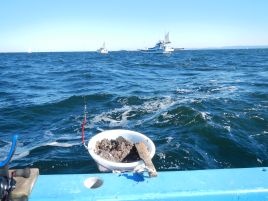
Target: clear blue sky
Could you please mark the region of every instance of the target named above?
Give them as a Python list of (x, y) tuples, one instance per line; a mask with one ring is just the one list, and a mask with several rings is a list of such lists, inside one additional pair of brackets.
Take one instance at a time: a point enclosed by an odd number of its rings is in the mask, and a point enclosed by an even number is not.
[(268, 45), (268, 0), (161, 0), (50, 0), (0, 0), (0, 52), (26, 51), (30, 48), (34, 51), (82, 51), (95, 50), (101, 46), (105, 40), (108, 49), (113, 50), (127, 49), (130, 50), (153, 46), (155, 42), (163, 38), (166, 32), (170, 32), (170, 39), (174, 47), (195, 48), (246, 45)]

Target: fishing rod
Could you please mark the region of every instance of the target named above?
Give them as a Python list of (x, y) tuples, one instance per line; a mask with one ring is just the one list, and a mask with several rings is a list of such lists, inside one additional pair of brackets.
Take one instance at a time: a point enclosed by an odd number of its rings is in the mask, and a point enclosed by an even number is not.
[(88, 148), (85, 143), (85, 127), (87, 116), (87, 109), (86, 98), (84, 95), (84, 116), (82, 124), (82, 143), (87, 150)]
[(85, 134), (84, 133), (86, 121), (87, 115), (86, 109), (86, 105), (85, 104), (84, 111), (84, 117), (82, 125), (82, 144), (87, 148), (86, 144), (85, 143)]

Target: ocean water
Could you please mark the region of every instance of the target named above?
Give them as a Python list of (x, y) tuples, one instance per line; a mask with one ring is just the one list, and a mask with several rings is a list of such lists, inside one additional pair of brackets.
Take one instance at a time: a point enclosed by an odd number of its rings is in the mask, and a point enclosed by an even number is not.
[(40, 169), (41, 174), (68, 173), (93, 173), (98, 171), (95, 163), (81, 143), (81, 125), (84, 117), (85, 105), (87, 106), (86, 140), (103, 130), (114, 129), (128, 129), (140, 132), (151, 138), (156, 146), (156, 154), (153, 161), (158, 171), (248, 167), (268, 166), (268, 49), (250, 49), (248, 50), (211, 50), (179, 51), (169, 55), (144, 54), (137, 52), (112, 52), (107, 55), (101, 55), (93, 52), (57, 53), (22, 53), (0, 54), (0, 160), (4, 159), (10, 147), (13, 134), (19, 134), (19, 140), (16, 153), (10, 166), (19, 168), (24, 167), (36, 167)]

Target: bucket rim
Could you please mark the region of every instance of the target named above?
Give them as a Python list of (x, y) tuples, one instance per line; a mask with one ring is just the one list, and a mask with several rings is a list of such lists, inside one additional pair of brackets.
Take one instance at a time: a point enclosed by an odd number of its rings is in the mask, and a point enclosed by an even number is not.
[[(135, 135), (140, 137), (144, 139), (149, 146), (150, 148), (150, 156), (152, 159), (155, 154), (155, 146), (152, 140), (145, 135), (141, 133), (135, 131), (123, 129), (112, 129), (110, 130), (106, 130), (99, 133), (94, 136), (89, 140), (88, 145), (88, 149), (89, 153), (94, 160), (98, 163), (103, 166), (106, 166), (103, 164), (107, 164), (107, 166), (118, 168), (120, 169), (124, 168), (128, 169), (135, 168), (136, 166), (144, 164), (145, 163), (141, 160), (137, 161), (128, 163), (116, 162), (105, 159), (96, 154), (94, 150), (95, 148), (95, 144), (97, 141), (105, 138), (110, 139), (115, 139), (116, 137), (128, 134)], [(108, 136), (106, 135), (109, 134)]]

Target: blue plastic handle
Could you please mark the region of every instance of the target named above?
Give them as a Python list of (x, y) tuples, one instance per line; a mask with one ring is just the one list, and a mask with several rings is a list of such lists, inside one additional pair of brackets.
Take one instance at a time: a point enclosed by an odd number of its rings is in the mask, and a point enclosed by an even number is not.
[(12, 145), (8, 155), (7, 157), (4, 161), (0, 162), (0, 168), (1, 168), (7, 165), (11, 159), (15, 151), (17, 143), (18, 135), (13, 135), (12, 141)]

